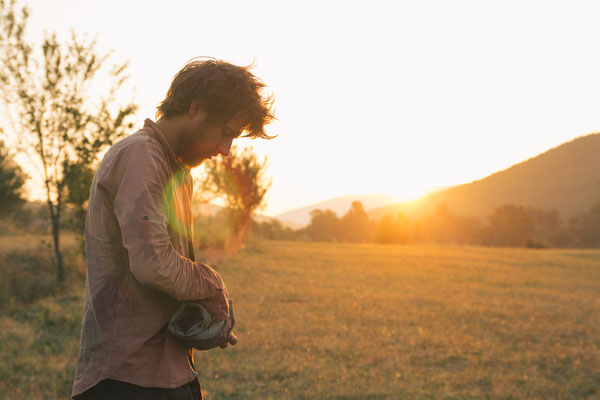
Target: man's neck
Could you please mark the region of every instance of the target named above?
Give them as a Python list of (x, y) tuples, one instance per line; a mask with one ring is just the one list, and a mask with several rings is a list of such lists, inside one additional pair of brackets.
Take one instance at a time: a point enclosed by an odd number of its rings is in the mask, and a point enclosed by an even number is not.
[(179, 141), (180, 129), (178, 121), (174, 119), (168, 119), (161, 117), (155, 122), (160, 129), (164, 135), (170, 148), (171, 148), (174, 154), (178, 157), (180, 156), (180, 150), (178, 145)]

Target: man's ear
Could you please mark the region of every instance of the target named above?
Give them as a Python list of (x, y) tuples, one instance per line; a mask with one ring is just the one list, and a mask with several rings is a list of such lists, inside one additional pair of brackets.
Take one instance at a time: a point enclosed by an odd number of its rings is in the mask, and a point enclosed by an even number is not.
[(198, 119), (202, 121), (206, 121), (207, 117), (207, 113), (203, 105), (196, 101), (191, 103), (188, 110), (188, 114), (191, 118)]

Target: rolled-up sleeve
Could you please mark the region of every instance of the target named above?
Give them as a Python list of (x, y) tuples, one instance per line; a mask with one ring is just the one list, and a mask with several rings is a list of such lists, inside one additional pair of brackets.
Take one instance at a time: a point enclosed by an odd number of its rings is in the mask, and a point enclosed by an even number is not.
[(121, 230), (123, 245), (128, 251), (130, 271), (140, 284), (159, 290), (180, 301), (202, 301), (219, 320), (228, 319), (227, 290), (220, 275), (206, 264), (195, 262), (181, 255), (172, 245), (167, 228), (167, 219), (164, 208), (164, 192), (170, 180), (169, 168), (160, 149), (150, 142), (143, 142), (135, 144), (124, 150), (119, 160), (118, 175), (114, 196), (114, 211)]

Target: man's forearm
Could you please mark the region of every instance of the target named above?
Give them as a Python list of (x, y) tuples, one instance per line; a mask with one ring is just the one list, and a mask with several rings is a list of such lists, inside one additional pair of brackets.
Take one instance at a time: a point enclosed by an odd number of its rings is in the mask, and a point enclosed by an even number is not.
[(170, 244), (166, 244), (163, 249), (158, 250), (156, 245), (145, 243), (144, 248), (136, 249), (135, 254), (130, 251), (130, 270), (137, 280), (142, 284), (161, 291), (180, 301), (196, 301), (215, 297), (219, 292), (224, 290), (225, 286), (220, 276), (216, 271), (205, 264), (192, 261), (180, 255)]

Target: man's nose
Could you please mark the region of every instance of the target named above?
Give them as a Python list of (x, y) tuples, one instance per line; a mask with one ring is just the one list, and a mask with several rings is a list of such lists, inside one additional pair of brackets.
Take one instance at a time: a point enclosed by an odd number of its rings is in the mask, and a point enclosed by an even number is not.
[(222, 155), (226, 157), (229, 155), (233, 139), (232, 139), (218, 145), (217, 148), (218, 152)]

